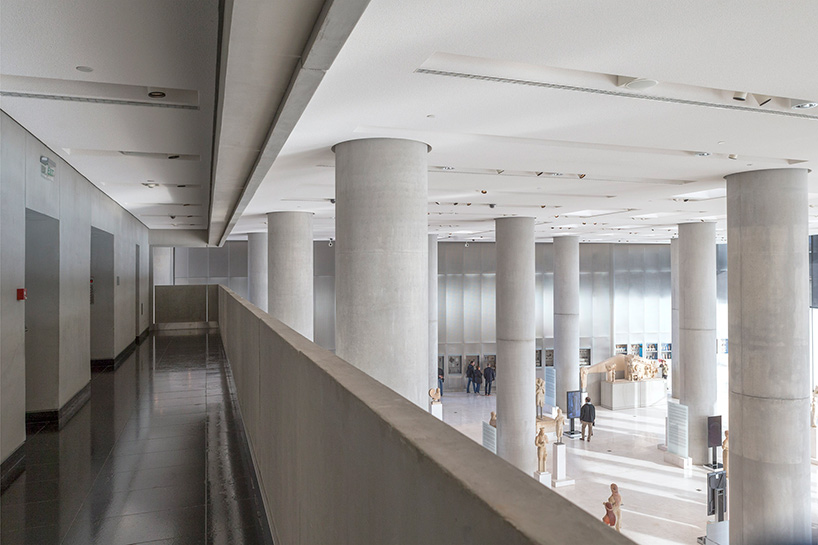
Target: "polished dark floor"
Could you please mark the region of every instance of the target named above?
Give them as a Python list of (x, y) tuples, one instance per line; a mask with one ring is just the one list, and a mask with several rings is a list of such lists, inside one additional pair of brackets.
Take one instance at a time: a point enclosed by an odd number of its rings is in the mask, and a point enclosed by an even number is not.
[(28, 435), (25, 447), (26, 471), (0, 496), (0, 541), (1, 545), (34, 544), (89, 545), (150, 544), (270, 544), (269, 535), (246, 462), (245, 447), (226, 372), (224, 351), (217, 332), (198, 331), (152, 334), (117, 370), (92, 374), (91, 399), (60, 432), (41, 431)]

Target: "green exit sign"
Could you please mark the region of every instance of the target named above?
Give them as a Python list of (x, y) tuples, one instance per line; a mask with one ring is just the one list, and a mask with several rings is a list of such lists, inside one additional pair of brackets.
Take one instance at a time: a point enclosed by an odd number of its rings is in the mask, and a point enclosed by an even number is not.
[(45, 156), (40, 156), (40, 168), (41, 176), (49, 181), (53, 181), (55, 176), (56, 170), (56, 163), (52, 160)]

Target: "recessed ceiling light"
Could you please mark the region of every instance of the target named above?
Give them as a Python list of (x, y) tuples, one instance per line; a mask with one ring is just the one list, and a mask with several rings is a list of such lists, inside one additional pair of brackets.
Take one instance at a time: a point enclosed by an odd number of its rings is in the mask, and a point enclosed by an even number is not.
[(709, 152), (697, 152), (696, 155), (698, 157), (707, 157), (711, 155)]
[(87, 73), (93, 72), (93, 68), (88, 66), (81, 65), (75, 67), (76, 70)]
[(659, 82), (655, 80), (647, 78), (639, 78), (623, 76), (617, 76), (617, 86), (626, 88), (632, 90), (646, 90), (656, 86)]
[(176, 154), (172, 155), (168, 155), (168, 159), (179, 159), (180, 157), (180, 155)]
[(443, 169), (441, 170), (450, 171), (455, 170), (455, 167), (451, 166), (443, 166), (439, 168)]
[(736, 160), (738, 159), (738, 155), (736, 154), (729, 154), (727, 159)]
[(791, 108), (796, 109), (809, 109), (813, 108), (818, 107), (818, 102), (805, 100), (790, 99), (790, 104)]
[(165, 98), (167, 94), (161, 91), (152, 91), (147, 94), (151, 98)]
[(482, 194), (487, 194), (487, 190), (484, 189), (482, 190), (481, 191)]

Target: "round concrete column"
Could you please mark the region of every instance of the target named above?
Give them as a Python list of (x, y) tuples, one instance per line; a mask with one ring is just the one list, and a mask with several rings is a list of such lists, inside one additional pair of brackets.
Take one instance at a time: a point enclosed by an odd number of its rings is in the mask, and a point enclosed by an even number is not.
[(703, 464), (709, 461), (707, 417), (714, 414), (717, 396), (716, 379), (716, 264), (715, 223), (709, 222), (679, 224), (679, 347), (678, 353), (684, 376), (680, 402), (688, 407), (688, 432), (689, 454), (694, 464)]
[(671, 260), (671, 348), (672, 352), (671, 367), (672, 397), (680, 400), (683, 387), (683, 380), (681, 370), (681, 360), (679, 357), (680, 348), (679, 341), (679, 248), (678, 237), (670, 240)]
[(534, 218), (526, 217), (506, 217), (496, 219), (496, 313), (497, 359), (499, 378), (502, 386), (497, 393), (497, 454), (528, 474), (532, 474), (537, 466), (534, 439), (536, 434), (535, 337), (535, 263)]
[(312, 212), (288, 211), (268, 213), (268, 313), (312, 341), (314, 330), (314, 268), (313, 245), (313, 216)]
[(336, 157), (336, 354), (421, 407), (427, 408), (429, 381), (428, 245), (427, 216), (427, 145), (420, 142), (397, 139), (364, 139), (339, 143), (334, 148)]
[(554, 332), (554, 364), (556, 372), (556, 403), (567, 415), (567, 391), (580, 390), (579, 364), (579, 238), (575, 236), (554, 237), (554, 286), (553, 290)]
[(268, 233), (248, 233), (248, 298), (251, 302), (262, 310), (266, 311), (268, 307)]
[(727, 175), (729, 363), (729, 403), (730, 541), (731, 545), (793, 543), (810, 543), (810, 408), (808, 246), (808, 182), (806, 169), (777, 169)]
[(428, 270), (429, 320), (429, 331), (428, 336), (430, 371), (430, 388), (436, 388), (438, 385), (437, 379), (438, 373), (438, 258), (438, 243), (437, 234), (430, 234), (428, 237), (428, 261), (429, 265)]

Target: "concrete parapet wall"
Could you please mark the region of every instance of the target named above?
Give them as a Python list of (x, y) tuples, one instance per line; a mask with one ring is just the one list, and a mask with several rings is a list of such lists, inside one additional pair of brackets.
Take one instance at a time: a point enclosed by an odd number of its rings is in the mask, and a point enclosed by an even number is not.
[(522, 472), (351, 365), (314, 344), (226, 288), (219, 287), (219, 320), (221, 335), (236, 384), (237, 396), (276, 543), (386, 543), (623, 544), (632, 542)]

